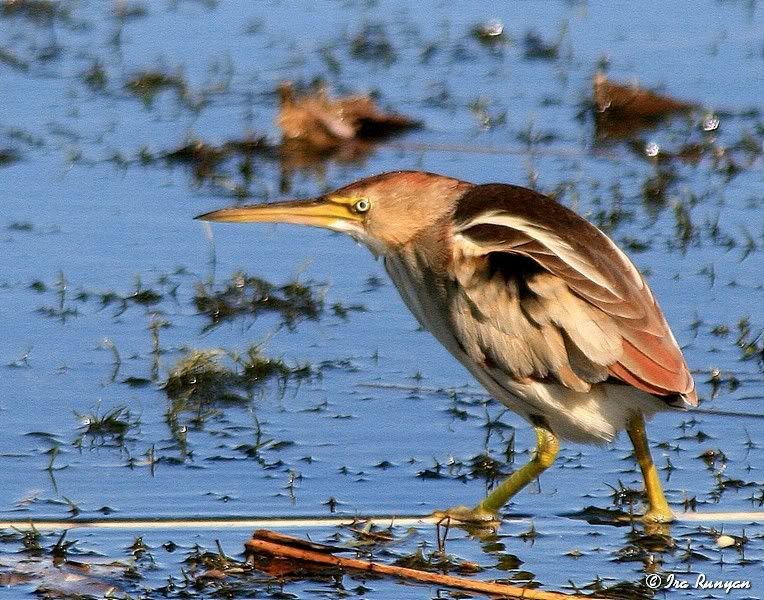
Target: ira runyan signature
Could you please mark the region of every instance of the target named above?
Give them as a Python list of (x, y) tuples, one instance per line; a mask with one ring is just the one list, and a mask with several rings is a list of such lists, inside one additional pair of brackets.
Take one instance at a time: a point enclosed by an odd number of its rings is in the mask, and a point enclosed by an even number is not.
[(724, 580), (722, 579), (710, 579), (704, 573), (699, 573), (694, 579), (690, 578), (682, 578), (672, 573), (662, 574), (653, 573), (646, 576), (644, 582), (647, 587), (654, 590), (678, 589), (721, 590), (728, 594), (733, 590), (747, 590), (751, 589), (751, 581), (742, 579), (737, 580), (733, 579)]

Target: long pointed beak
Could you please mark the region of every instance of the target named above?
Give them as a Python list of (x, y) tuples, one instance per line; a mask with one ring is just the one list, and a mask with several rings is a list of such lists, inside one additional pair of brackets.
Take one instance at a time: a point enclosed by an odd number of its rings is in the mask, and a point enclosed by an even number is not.
[(282, 202), (269, 204), (229, 207), (200, 215), (194, 218), (202, 220), (217, 222), (275, 222), (295, 224), (317, 227), (345, 232), (360, 231), (362, 227), (362, 218), (352, 210), (352, 204), (350, 199), (331, 197), (321, 197), (314, 199)]

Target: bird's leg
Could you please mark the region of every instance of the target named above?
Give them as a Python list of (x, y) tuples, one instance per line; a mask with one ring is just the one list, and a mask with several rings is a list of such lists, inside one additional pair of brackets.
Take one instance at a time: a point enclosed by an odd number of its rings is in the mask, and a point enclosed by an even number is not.
[(528, 463), (510, 475), (482, 501), (474, 508), (478, 512), (487, 512), (495, 514), (516, 494), (539, 476), (544, 471), (553, 464), (559, 451), (559, 442), (556, 436), (546, 428), (536, 426), (537, 446), (535, 455)]
[(546, 427), (534, 426), (537, 438), (537, 446), (535, 454), (528, 463), (513, 473), (503, 481), (493, 490), (475, 508), (457, 507), (443, 511), (436, 511), (434, 516), (451, 517), (458, 521), (468, 522), (495, 521), (499, 510), (516, 494), (534, 480), (545, 470), (552, 465), (559, 451), (559, 442), (556, 436)]
[(674, 520), (674, 516), (666, 500), (657, 470), (652, 459), (646, 434), (644, 418), (641, 413), (636, 413), (629, 421), (627, 425), (627, 431), (635, 450), (635, 455), (643, 475), (648, 503), (648, 509), (644, 516), (645, 520), (649, 522), (667, 523)]

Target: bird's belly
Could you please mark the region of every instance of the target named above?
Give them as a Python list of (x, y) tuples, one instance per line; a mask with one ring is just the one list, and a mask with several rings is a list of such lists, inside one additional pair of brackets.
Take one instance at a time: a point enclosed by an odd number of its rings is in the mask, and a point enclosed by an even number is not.
[(508, 378), (501, 385), (484, 373), (480, 375), (473, 373), (482, 385), (499, 401), (531, 422), (537, 417), (542, 417), (554, 433), (562, 439), (581, 443), (604, 444), (612, 441), (621, 430), (625, 429), (629, 419), (634, 413), (641, 412), (647, 420), (657, 412), (671, 409), (664, 401), (628, 385), (604, 383), (594, 384), (588, 392), (577, 392), (557, 383), (532, 382), (519, 383)]
[(634, 412), (641, 411), (649, 419), (655, 412), (669, 408), (664, 402), (631, 386), (605, 383), (593, 384), (589, 392), (577, 392), (559, 384), (536, 381), (520, 382), (497, 369), (491, 369), (475, 361), (465, 350), (461, 342), (456, 338), (448, 316), (443, 313), (444, 298), (440, 298), (437, 289), (426, 289), (412, 284), (411, 270), (418, 268), (404, 259), (386, 257), (385, 265), (403, 300), (418, 320), (478, 381), (495, 399), (530, 422), (541, 416), (559, 438), (577, 442), (602, 444), (612, 441)]

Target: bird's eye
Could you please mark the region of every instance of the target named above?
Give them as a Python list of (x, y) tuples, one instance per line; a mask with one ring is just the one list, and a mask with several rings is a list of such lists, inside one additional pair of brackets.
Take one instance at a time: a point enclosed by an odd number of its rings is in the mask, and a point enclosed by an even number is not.
[(365, 198), (361, 198), (356, 201), (353, 206), (353, 210), (357, 213), (363, 213), (367, 212), (370, 208), (371, 204), (369, 200)]

